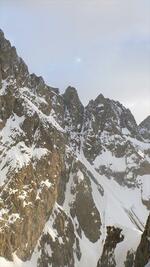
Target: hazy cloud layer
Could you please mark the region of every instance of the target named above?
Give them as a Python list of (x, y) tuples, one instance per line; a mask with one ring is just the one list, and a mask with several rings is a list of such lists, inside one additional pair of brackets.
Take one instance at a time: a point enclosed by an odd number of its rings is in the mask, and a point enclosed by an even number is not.
[(12, 42), (16, 46), (19, 53), (26, 61), (31, 71), (43, 76), (50, 85), (58, 87), (63, 90), (70, 84), (76, 86), (83, 102), (86, 104), (89, 99), (94, 98), (101, 92), (107, 97), (119, 100), (131, 109), (138, 121), (140, 121), (150, 114), (150, 0), (96, 0), (38, 0), (0, 0), (0, 27), (5, 31), (6, 35)]

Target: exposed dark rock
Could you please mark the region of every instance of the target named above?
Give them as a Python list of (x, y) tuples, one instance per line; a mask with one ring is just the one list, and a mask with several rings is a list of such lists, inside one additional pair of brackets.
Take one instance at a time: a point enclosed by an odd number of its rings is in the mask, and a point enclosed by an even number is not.
[(136, 254), (135, 260), (134, 267), (143, 267), (147, 264), (150, 259), (150, 216), (149, 216), (146, 224), (144, 232), (142, 236), (141, 241), (137, 249)]
[[(71, 210), (71, 214), (73, 218), (76, 216), (78, 220), (79, 224), (85, 235), (92, 243), (96, 242), (100, 237), (101, 231), (100, 233), (101, 223), (100, 215), (94, 203), (94, 201), (92, 195), (92, 191), (90, 181), (87, 175), (79, 170), (73, 177), (75, 186), (72, 189), (72, 191), (75, 196), (75, 200), (72, 204)], [(77, 167), (74, 168), (77, 169)]]
[(110, 226), (108, 227), (107, 228), (107, 234), (103, 249), (102, 255), (99, 261), (98, 262), (97, 267), (115, 267), (116, 265), (115, 256), (114, 251), (118, 243), (122, 242), (124, 238), (124, 237), (121, 233), (122, 230), (121, 229)]
[(140, 123), (139, 128), (140, 132), (145, 139), (149, 139), (150, 141), (150, 116), (148, 116), (145, 120)]
[[(44, 267), (49, 266), (50, 263), (52, 267), (64, 266), (73, 267), (74, 267), (74, 249), (73, 247), (75, 243), (76, 245), (75, 239), (74, 228), (72, 222), (69, 217), (67, 217), (65, 213), (61, 210), (57, 210), (59, 211), (55, 211), (54, 217), (53, 227), (53, 231), (57, 233), (57, 237), (52, 237), (48, 232), (43, 234), (41, 238), (40, 243), (41, 255), (38, 261), (38, 266), (40, 267)], [(49, 246), (52, 251), (53, 252), (49, 255), (47, 250), (46, 247)], [(78, 247), (76, 247), (77, 252), (78, 251)]]
[(133, 267), (134, 265), (133, 266), (134, 262), (135, 254), (132, 250), (130, 251), (128, 251), (127, 254), (126, 261), (124, 263), (125, 267)]
[[(66, 90), (63, 96), (64, 97), (65, 109), (66, 107), (68, 111), (71, 119), (72, 123), (73, 130), (80, 132), (82, 127), (83, 121), (84, 108), (78, 96), (77, 90), (74, 88), (70, 86), (66, 89)], [(67, 124), (67, 121), (66, 122)]]

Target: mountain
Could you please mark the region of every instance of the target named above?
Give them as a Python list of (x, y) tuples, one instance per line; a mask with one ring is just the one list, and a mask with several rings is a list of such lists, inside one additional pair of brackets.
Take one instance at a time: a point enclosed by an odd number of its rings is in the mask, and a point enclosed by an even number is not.
[[(147, 243), (144, 229), (149, 214), (150, 206), (150, 140), (141, 131), (130, 111), (117, 101), (106, 98), (101, 94), (94, 100), (90, 101), (86, 107), (82, 105), (76, 89), (69, 86), (62, 96), (57, 88), (53, 88), (45, 84), (44, 80), (34, 74), (30, 74), (24, 61), (18, 56), (15, 48), (6, 40), (2, 31), (0, 31), (0, 209), (0, 266), (33, 267), (119, 267), (126, 266), (130, 267), (137, 263), (138, 256), (143, 264), (147, 264), (150, 255), (148, 250), (143, 262), (143, 254), (137, 252), (147, 248)], [(149, 130), (144, 122), (145, 129)], [(140, 267), (144, 265), (134, 265)]]
[(139, 126), (139, 130), (142, 136), (146, 139), (150, 140), (150, 116), (148, 116), (145, 120), (141, 122)]

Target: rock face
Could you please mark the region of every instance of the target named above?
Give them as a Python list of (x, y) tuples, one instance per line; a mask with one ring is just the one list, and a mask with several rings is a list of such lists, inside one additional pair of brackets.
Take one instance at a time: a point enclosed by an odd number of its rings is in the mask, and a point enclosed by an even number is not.
[[(150, 160), (149, 117), (138, 126), (131, 112), (118, 102), (106, 98), (101, 94), (94, 100), (90, 101), (86, 108), (82, 104), (74, 87), (68, 87), (63, 95), (60, 95), (59, 90), (46, 85), (42, 78), (28, 72), (28, 68), (22, 59), (18, 56), (15, 48), (6, 40), (2, 31), (0, 31), (0, 266), (5, 265), (6, 260), (13, 261), (16, 266), (49, 267), (112, 267), (132, 266), (136, 249), (135, 266), (143, 267), (137, 263), (143, 264), (147, 263), (149, 255), (148, 249), (149, 245), (148, 240), (149, 219), (144, 232), (144, 227), (150, 210)], [(143, 231), (142, 240), (140, 244), (141, 235)]]
[[(75, 131), (80, 132), (82, 128), (83, 120), (84, 108), (78, 96), (76, 89), (72, 87), (68, 87), (65, 92), (63, 96), (66, 110), (66, 112), (68, 111), (69, 118), (70, 118), (72, 123), (73, 129), (71, 130)], [(70, 122), (69, 121), (67, 117), (66, 120), (66, 124)], [(72, 125), (68, 125), (69, 127)]]
[[(108, 140), (105, 139), (107, 133), (108, 138), (112, 139), (112, 136), (117, 138), (121, 138), (124, 133), (129, 135), (133, 137), (141, 138), (138, 132), (138, 127), (133, 116), (129, 110), (124, 107), (118, 102), (105, 98), (100, 94), (95, 100), (90, 101), (85, 110), (84, 134), (84, 152), (87, 158), (91, 161), (93, 160), (102, 152), (106, 142), (107, 141), (106, 145), (113, 149), (115, 149), (114, 145), (113, 140), (109, 140), (112, 141), (108, 143)], [(120, 142), (120, 147), (114, 151), (117, 157), (123, 156), (120, 153), (124, 153), (123, 149)]]
[(116, 247), (118, 243), (122, 242), (124, 238), (122, 234), (121, 236), (121, 229), (109, 226), (108, 228), (107, 226), (107, 235), (105, 241), (105, 243), (103, 249), (102, 255), (99, 261), (98, 262), (97, 267), (104, 267), (102, 266), (111, 267), (115, 267), (116, 265), (114, 252)]
[(139, 128), (141, 135), (146, 139), (150, 140), (150, 116), (148, 116), (144, 121), (140, 123)]
[(145, 228), (145, 229), (142, 236), (141, 241), (137, 249), (135, 260), (135, 265), (133, 266), (137, 267), (141, 267), (146, 265), (150, 259), (150, 215), (149, 215)]
[[(55, 126), (55, 120), (51, 121), (50, 116), (46, 116), (47, 112), (52, 110), (50, 103), (46, 103), (40, 95), (40, 90), (48, 89), (42, 80), (34, 75), (30, 76), (26, 66), (22, 60), (17, 56), (16, 51), (4, 37), (2, 31), (0, 34), (0, 67), (2, 80), (1, 81), (0, 112), (1, 127), (0, 150), (1, 157), (0, 161), (1, 173), (1, 220), (0, 222), (1, 226), (0, 239), (2, 243), (0, 251), (1, 255), (11, 260), (12, 258), (12, 252), (16, 251), (16, 253), (21, 259), (26, 260), (31, 256), (38, 239), (41, 234), (48, 217), (51, 212), (57, 197), (57, 189), (61, 176), (65, 169), (64, 155), (65, 143), (63, 135), (59, 132)], [(54, 94), (56, 93), (51, 90), (48, 101)], [(33, 83), (37, 95), (34, 95), (32, 87)], [(3, 179), (5, 182), (3, 185)]]

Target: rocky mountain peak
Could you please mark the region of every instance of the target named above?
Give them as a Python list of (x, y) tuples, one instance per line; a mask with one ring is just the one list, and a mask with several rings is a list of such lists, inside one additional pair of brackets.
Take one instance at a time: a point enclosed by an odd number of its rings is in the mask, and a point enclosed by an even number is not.
[(76, 95), (78, 98), (78, 93), (76, 88), (69, 85), (66, 89), (65, 92), (66, 95)]
[(9, 41), (5, 39), (4, 33), (0, 28), (0, 47), (1, 51), (4, 50), (5, 50), (5, 51), (10, 49), (11, 45)]
[(93, 110), (93, 115), (98, 119), (101, 124), (100, 126), (101, 130), (101, 131), (106, 130), (111, 131), (114, 133), (118, 133), (122, 131), (122, 128), (125, 128), (133, 134), (137, 134), (138, 131), (136, 122), (134, 118), (129, 109), (126, 109), (120, 102), (112, 100), (108, 98), (105, 98), (101, 93), (94, 101), (90, 101), (88, 107), (87, 105), (87, 110), (89, 110), (90, 114)]
[(79, 106), (83, 106), (79, 98), (76, 88), (69, 86), (66, 90), (64, 94), (63, 93), (64, 100), (69, 110), (70, 109), (73, 107), (71, 106), (77, 106), (75, 105)]
[(4, 33), (0, 28), (0, 41), (1, 39), (2, 37), (3, 39)]
[[(114, 136), (119, 139), (124, 138), (123, 136), (130, 135), (128, 136), (135, 137), (141, 139), (136, 122), (132, 114), (129, 109), (125, 108), (120, 102), (116, 101), (106, 98), (101, 94), (94, 100), (90, 101), (85, 109), (85, 113), (84, 120), (85, 120), (84, 127), (84, 131), (86, 140), (85, 145), (85, 149), (84, 151), (89, 158), (93, 158), (98, 154), (99, 154), (105, 142), (111, 147), (114, 147), (113, 142)], [(103, 136), (107, 136), (107, 140), (106, 137), (103, 141)]]
[(79, 98), (77, 91), (74, 87), (69, 86), (66, 90), (64, 94), (63, 95), (66, 112), (67, 120), (69, 119), (68, 116), (71, 118), (71, 122), (70, 123), (72, 124), (73, 130), (77, 131), (81, 131), (82, 126), (83, 122), (84, 107)]
[(139, 126), (139, 130), (142, 136), (146, 139), (150, 140), (150, 116), (149, 116), (141, 122)]
[(105, 96), (104, 98), (103, 94), (99, 94), (95, 100), (95, 103), (100, 103), (104, 101), (105, 100)]
[(13, 46), (11, 46), (10, 42), (5, 38), (3, 33), (1, 29), (0, 34), (0, 83), (2, 79), (4, 80), (9, 79), (9, 81), (12, 77), (15, 78), (15, 81), (18, 86), (23, 86), (26, 80), (29, 73), (28, 74), (28, 69), (26, 65), (22, 59), (17, 55), (16, 48)]
[(139, 126), (142, 128), (146, 128), (146, 129), (150, 130), (150, 114), (148, 117), (141, 122)]

